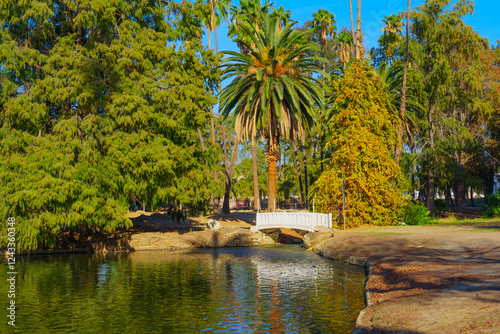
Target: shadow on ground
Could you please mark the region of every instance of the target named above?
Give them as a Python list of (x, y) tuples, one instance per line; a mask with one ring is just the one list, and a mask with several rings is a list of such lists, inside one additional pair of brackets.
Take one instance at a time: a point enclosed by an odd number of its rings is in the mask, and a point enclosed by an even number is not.
[(369, 329), (365, 328), (358, 328), (352, 333), (355, 334), (422, 334), (421, 332), (409, 331), (404, 331), (400, 330), (396, 331), (378, 328)]

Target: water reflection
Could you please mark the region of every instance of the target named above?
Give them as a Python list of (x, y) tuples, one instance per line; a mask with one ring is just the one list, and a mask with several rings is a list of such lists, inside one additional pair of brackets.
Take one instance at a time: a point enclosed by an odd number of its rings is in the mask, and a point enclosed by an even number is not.
[[(163, 252), (139, 252), (128, 254), (88, 255), (90, 254), (19, 257), (17, 266), (18, 276), (16, 301), (19, 307), (16, 319), (17, 331), (21, 333), (248, 333), (344, 333), (352, 331), (357, 315), (364, 306), (362, 293), (364, 274), (361, 268), (337, 263), (296, 247), (250, 248)], [(4, 321), (0, 326), (0, 332), (8, 334), (10, 328)], [(6, 279), (0, 282), (1, 291), (7, 291)], [(0, 269), (4, 274), (7, 270), (4, 262)]]

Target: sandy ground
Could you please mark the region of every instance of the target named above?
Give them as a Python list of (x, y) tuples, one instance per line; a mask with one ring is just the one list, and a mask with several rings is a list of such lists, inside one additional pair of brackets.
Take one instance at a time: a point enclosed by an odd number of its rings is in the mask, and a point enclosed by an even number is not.
[[(238, 228), (247, 229), (255, 225), (256, 217), (256, 213), (252, 211), (233, 211), (230, 215), (219, 214), (203, 216), (188, 217), (185, 221), (177, 222), (172, 221), (166, 212), (154, 213), (139, 211), (129, 212), (128, 216), (132, 221), (134, 225), (131, 231), (145, 231), (149, 232), (156, 231), (196, 231), (205, 230), (207, 226), (207, 222), (211, 220), (217, 220), (221, 225), (222, 229), (234, 229)], [(300, 242), (303, 238), (302, 234), (290, 229), (281, 229), (279, 243), (293, 243)]]
[(323, 242), (315, 247), (315, 251), (325, 256), (354, 263), (367, 265), (371, 270), (366, 287), (367, 302), (368, 306), (359, 317), (357, 325), (357, 333), (500, 333), (500, 224), (468, 226), (430, 226), (368, 227), (345, 231), (338, 231), (334, 237)]
[[(70, 231), (64, 232), (53, 250), (44, 249), (31, 252), (32, 253), (85, 251), (90, 252), (138, 251), (149, 250), (167, 250), (206, 247), (227, 247), (268, 245), (279, 243), (301, 243), (303, 236), (292, 229), (282, 229), (272, 234), (254, 233), (250, 231), (250, 227), (255, 225), (256, 214), (251, 212), (234, 212), (229, 215), (216, 215), (192, 217), (181, 221), (173, 221), (166, 212), (158, 212), (154, 213), (138, 211), (128, 213), (133, 225), (130, 229), (121, 229), (109, 233), (94, 231)], [(207, 228), (207, 222), (214, 219), (221, 223), (221, 229), (211, 230)]]

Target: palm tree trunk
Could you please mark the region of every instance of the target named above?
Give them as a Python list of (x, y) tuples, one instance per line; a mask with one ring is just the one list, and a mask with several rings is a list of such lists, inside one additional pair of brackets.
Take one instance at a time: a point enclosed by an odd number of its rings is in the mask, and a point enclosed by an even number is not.
[[(354, 48), (356, 51), (356, 38), (354, 25), (353, 16), (352, 4), (352, 0), (349, 0), (350, 11), (351, 25), (352, 36), (353, 40)], [(345, 62), (344, 64), (344, 70), (345, 68)]]
[(324, 161), (323, 163), (324, 158), (323, 149), (322, 145), (320, 145), (320, 168), (321, 174), (324, 170)]
[(362, 41), (361, 32), (361, 0), (357, 0), (357, 19), (356, 24), (357, 28), (356, 39), (356, 58), (359, 59), (361, 58), (361, 52), (362, 44), (361, 39)]
[[(321, 144), (319, 145), (320, 155), (320, 170), (322, 173), (324, 169), (323, 158), (323, 147)], [(324, 59), (325, 55), (325, 46), (326, 45), (322, 44), (322, 56)], [(323, 125), (323, 118), (321, 118), (320, 133), (321, 133)], [(324, 71), (326, 74), (326, 63), (324, 63), (323, 66)], [(326, 93), (323, 89), (323, 97), (327, 96), (326, 95)], [(323, 81), (323, 82), (326, 86), (326, 76)], [(320, 143), (321, 143), (322, 140), (321, 139), (322, 136), (320, 136)], [(314, 158), (313, 162), (315, 160)]]
[(276, 212), (277, 187), (276, 180), (277, 182), (276, 173), (277, 171), (276, 164), (279, 159), (279, 155), (278, 146), (275, 139), (273, 146), (269, 145), (266, 153), (266, 157), (268, 164), (268, 212)]
[(399, 160), (402, 147), (403, 137), (403, 120), (405, 116), (406, 94), (407, 73), (408, 55), (409, 31), (409, 24), (410, 0), (408, 0), (407, 4), (406, 23), (406, 44), (405, 49), (404, 70), (402, 88), (401, 102), (400, 111), (400, 119), (398, 129), (398, 135), (401, 142), (397, 144), (395, 152), (395, 160), (396, 164), (399, 164)]
[(300, 186), (301, 199), (301, 203), (304, 204), (305, 204), (304, 199), (304, 194), (302, 180), (300, 164), (299, 160), (297, 147), (295, 141), (292, 141), (294, 150), (295, 159), (298, 177), (299, 186)]
[(208, 46), (210, 50), (211, 48), (211, 31), (210, 29), (206, 29), (208, 30)]
[(214, 26), (214, 34), (215, 42), (216, 50), (217, 54), (219, 52), (218, 49), (218, 42), (217, 33), (215, 25)]
[(251, 144), (252, 154), (252, 164), (253, 180), (254, 206), (254, 210), (259, 211), (260, 209), (260, 198), (259, 194), (258, 173), (258, 166), (257, 159), (256, 144), (255, 137), (253, 137), (252, 140)]
[(230, 163), (229, 169), (228, 171), (227, 166), (226, 164), (225, 179), (225, 193), (223, 205), (223, 209), (222, 209), (224, 214), (229, 214), (230, 212), (229, 202), (230, 198), (232, 179), (232, 177), (236, 160), (239, 142), (239, 140), (238, 136), (236, 136)]
[(302, 145), (303, 160), (304, 174), (304, 180), (305, 192), (305, 196), (306, 208), (310, 207), (309, 206), (308, 187), (308, 182), (307, 163), (307, 156), (305, 147)]

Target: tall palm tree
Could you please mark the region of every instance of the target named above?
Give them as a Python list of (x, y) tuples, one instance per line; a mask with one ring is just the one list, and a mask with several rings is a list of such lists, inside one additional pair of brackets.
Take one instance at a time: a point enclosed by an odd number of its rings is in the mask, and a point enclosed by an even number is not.
[(397, 46), (399, 45), (400, 39), (400, 35), (399, 35), (402, 31), (402, 27), (403, 25), (401, 16), (393, 14), (389, 16), (386, 16), (383, 20), (385, 26), (381, 29), (384, 33), (379, 40), (384, 49), (386, 53), (386, 57), (390, 60), (393, 56)]
[(231, 2), (230, 0), (210, 0), (205, 5), (203, 0), (199, 0), (206, 10), (204, 12), (204, 16), (200, 19), (207, 29), (208, 37), (208, 46), (211, 50), (211, 34), (213, 30), (215, 36), (216, 52), (218, 52), (217, 28), (224, 19), (225, 21), (228, 17), (228, 9)]
[[(318, 33), (320, 45), (321, 45), (322, 57), (325, 57), (325, 46), (328, 40), (328, 36), (334, 37), (337, 29), (334, 14), (324, 9), (320, 9), (315, 13), (313, 15), (313, 20), (310, 25), (311, 28)], [(320, 148), (320, 159), (321, 173), (323, 170), (323, 150), (324, 149)], [(323, 69), (326, 73), (326, 63), (324, 63)], [(307, 174), (305, 174), (305, 178), (307, 181)], [(326, 79), (324, 77), (324, 82)], [(325, 92), (322, 93), (325, 95)], [(303, 169), (306, 171), (306, 168)]]
[(352, 39), (354, 44), (354, 48), (356, 48), (356, 39), (354, 23), (353, 18), (352, 1), (353, 0), (349, 0), (350, 13), (351, 27), (352, 35)]
[(319, 37), (320, 44), (322, 49), (322, 56), (324, 57), (325, 53), (324, 49), (329, 35), (330, 36), (334, 37), (336, 32), (336, 23), (335, 19), (334, 14), (328, 11), (329, 10), (319, 9), (317, 12), (313, 14), (313, 20), (309, 26), (318, 33)]
[(258, 31), (263, 23), (265, 17), (268, 16), (270, 10), (273, 3), (267, 1), (261, 5), (260, 0), (242, 0), (240, 3), (240, 7), (232, 6), (230, 10), (230, 23), (228, 34), (233, 40), (237, 42), (239, 47), (242, 52), (249, 52), (249, 49), (243, 49), (243, 44), (237, 40), (245, 40), (249, 46), (253, 47), (251, 40), (250, 41), (246, 35), (247, 29), (242, 29), (242, 26), (252, 22)]
[(352, 48), (353, 43), (353, 39), (352, 35), (348, 32), (346, 31), (342, 31), (337, 37), (337, 43), (340, 55), (339, 56), (340, 61), (344, 64), (344, 70), (346, 66), (346, 65), (350, 60), (351, 46)]
[(401, 20), (401, 15), (392, 14), (388, 16), (386, 16), (382, 21), (386, 24), (385, 25), (382, 29), (383, 32), (386, 33), (398, 34), (402, 32), (402, 26), (403, 24)]
[[(242, 40), (246, 40), (252, 49), (254, 46), (252, 41), (245, 35), (246, 31), (240, 27), (243, 25), (248, 25), (248, 22), (254, 22), (258, 31), (263, 23), (264, 17), (268, 15), (272, 5), (272, 3), (268, 1), (261, 5), (260, 0), (242, 0), (240, 3), (240, 8), (232, 5), (230, 12), (231, 19), (230, 22), (228, 35), (236, 42), (242, 53), (249, 53), (250, 49), (246, 47), (240, 42), (238, 42), (238, 38)], [(259, 134), (255, 133), (251, 140), (253, 186), (254, 190), (254, 210), (260, 210), (260, 200), (258, 174), (257, 152), (256, 147), (256, 140)], [(291, 11), (285, 11), (281, 5), (280, 8), (271, 14), (278, 18), (276, 19), (288, 22), (291, 15)]]
[(293, 24), (287, 24), (280, 32), (278, 20), (265, 16), (262, 29), (258, 30), (253, 22), (249, 31), (246, 25), (242, 26), (254, 47), (250, 47), (248, 41), (237, 39), (250, 50), (249, 54), (234, 52), (224, 52), (229, 56), (223, 60), (224, 79), (233, 78), (232, 82), (223, 89), (220, 95), (220, 104), (222, 113), (225, 117), (232, 116), (238, 138), (247, 140), (254, 136), (256, 129), (261, 129), (267, 141), (267, 147), (269, 208), (270, 211), (275, 211), (276, 191), (276, 162), (281, 158), (277, 147), (281, 137), (292, 140), (298, 137), (303, 141), (305, 140), (305, 129), (315, 123), (317, 107), (322, 105), (321, 82), (312, 76), (313, 73), (322, 73), (322, 63), (325, 59), (318, 57), (307, 57), (307, 51), (314, 50), (319, 51), (317, 46), (310, 44), (304, 45), (300, 43), (306, 33), (293, 30)]

